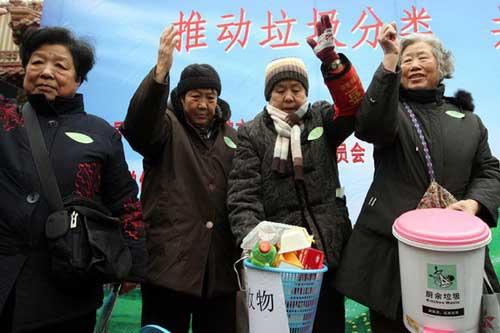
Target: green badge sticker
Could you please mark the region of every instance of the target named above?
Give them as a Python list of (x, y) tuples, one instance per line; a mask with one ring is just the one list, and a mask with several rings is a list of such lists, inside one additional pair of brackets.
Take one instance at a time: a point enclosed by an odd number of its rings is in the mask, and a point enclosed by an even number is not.
[(226, 136), (224, 136), (224, 141), (227, 146), (233, 149), (236, 149), (237, 146), (236, 145), (232, 140), (232, 139)]
[(94, 142), (92, 138), (86, 135), (81, 133), (71, 132), (65, 132), (66, 135), (73, 140), (79, 143), (85, 144), (89, 144)]
[(444, 290), (457, 290), (457, 272), (456, 265), (447, 265), (431, 264), (427, 263), (427, 287), (431, 289)]
[(446, 110), (446, 114), (452, 117), (459, 119), (463, 118), (466, 116), (462, 113), (457, 111), (452, 110), (448, 110), (447, 112)]
[(323, 135), (324, 131), (323, 127), (316, 127), (310, 132), (307, 139), (310, 141), (316, 140), (318, 139)]

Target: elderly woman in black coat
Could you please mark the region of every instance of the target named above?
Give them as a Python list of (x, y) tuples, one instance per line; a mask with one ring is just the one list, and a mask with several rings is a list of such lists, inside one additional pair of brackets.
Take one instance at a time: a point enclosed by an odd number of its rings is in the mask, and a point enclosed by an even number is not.
[[(500, 172), (498, 160), (492, 155), (489, 147), (487, 130), (478, 116), (473, 111), (472, 101), (467, 93), (461, 92), (453, 98), (445, 97), (443, 79), (450, 78), (453, 72), (452, 56), (435, 36), (415, 34), (398, 41), (395, 24), (384, 25), (379, 41), (384, 53), (383, 61), (376, 72), (357, 115), (355, 133), (357, 137), (374, 145), (375, 174), (352, 235), (344, 252), (335, 284), (339, 291), (369, 307), (373, 332), (406, 332), (402, 319), (400, 281), (397, 242), (390, 231), (394, 220), (403, 213), (416, 208), (431, 182), (435, 181), (451, 193), (459, 201), (447, 207), (467, 212), (480, 217), (492, 227), (496, 226), (497, 209), (500, 204)], [(494, 285), (499, 286), (490, 261), (487, 258), (486, 269)]]
[[(112, 215), (120, 219), (122, 233), (132, 254), (133, 264), (128, 280), (137, 282), (143, 274), (146, 259), (141, 208), (137, 199), (138, 187), (129, 172), (125, 161), (120, 133), (105, 121), (84, 111), (83, 97), (77, 90), (94, 64), (94, 53), (92, 47), (85, 42), (74, 37), (71, 32), (63, 28), (45, 28), (25, 33), (20, 50), (22, 64), (26, 72), (23, 87), (38, 120), (59, 189), (63, 200), (89, 201), (107, 208)], [(0, 332), (93, 332), (96, 312), (102, 301), (102, 286), (96, 279), (67, 288), (73, 281), (55, 280), (51, 270), (51, 257), (45, 232), (47, 217), (51, 212), (46, 193), (42, 190), (39, 177), (33, 159), (24, 117), (14, 102), (0, 95), (0, 326)]]

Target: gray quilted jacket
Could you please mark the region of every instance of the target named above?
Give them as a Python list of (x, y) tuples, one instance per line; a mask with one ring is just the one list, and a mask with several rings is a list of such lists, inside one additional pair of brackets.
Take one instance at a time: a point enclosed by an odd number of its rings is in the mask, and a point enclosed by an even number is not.
[[(304, 118), (304, 129), (301, 136), (301, 140), (304, 165), (304, 182), (294, 180), (293, 168), (290, 155), (284, 175), (271, 170), (276, 133), (272, 120), (265, 109), (252, 120), (241, 127), (238, 133), (238, 145), (229, 179), (228, 205), (231, 228), (238, 242), (260, 222), (264, 220), (306, 227), (313, 234), (319, 248), (326, 252), (327, 263), (331, 269), (338, 265), (341, 252), (352, 230), (345, 202), (345, 197), (337, 198), (336, 191), (340, 186), (336, 161), (336, 149), (354, 130), (354, 116), (340, 117), (334, 120), (332, 106), (326, 102), (317, 102), (311, 106)], [(322, 131), (316, 128), (323, 128), (323, 135), (317, 137), (308, 135), (314, 130)]]

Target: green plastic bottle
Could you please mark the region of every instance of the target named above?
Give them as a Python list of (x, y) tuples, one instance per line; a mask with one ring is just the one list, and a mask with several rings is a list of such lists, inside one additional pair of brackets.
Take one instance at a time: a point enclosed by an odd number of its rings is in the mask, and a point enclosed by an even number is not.
[(267, 241), (260, 241), (254, 245), (252, 251), (250, 260), (252, 264), (263, 267), (267, 266), (271, 266), (275, 259), (277, 252), (276, 247)]

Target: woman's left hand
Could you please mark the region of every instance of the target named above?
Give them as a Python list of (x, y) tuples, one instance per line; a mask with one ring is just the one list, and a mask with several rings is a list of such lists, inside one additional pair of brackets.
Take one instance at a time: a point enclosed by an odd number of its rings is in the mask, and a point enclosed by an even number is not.
[(450, 209), (461, 211), (469, 213), (473, 215), (476, 215), (479, 211), (480, 206), (478, 202), (476, 200), (470, 199), (466, 199), (468, 200), (461, 200), (455, 203), (448, 206), (447, 208)]

